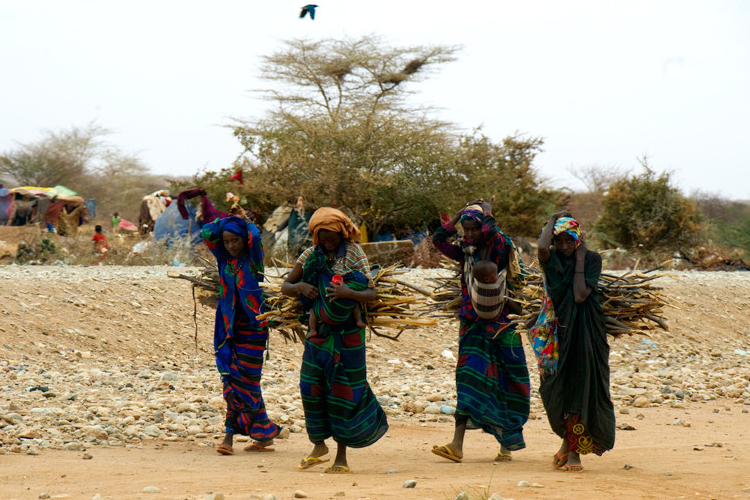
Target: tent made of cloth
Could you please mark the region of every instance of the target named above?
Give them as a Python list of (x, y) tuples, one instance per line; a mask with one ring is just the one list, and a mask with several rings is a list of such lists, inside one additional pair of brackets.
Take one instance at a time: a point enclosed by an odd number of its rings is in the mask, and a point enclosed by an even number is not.
[(14, 194), (8, 189), (4, 187), (0, 183), (0, 226), (8, 225), (12, 217), (13, 207), (13, 202)]
[(189, 238), (191, 244), (198, 244), (201, 240), (201, 231), (202, 223), (197, 219), (198, 209), (191, 204), (184, 204), (189, 216), (187, 219), (183, 219), (176, 203), (171, 203), (161, 214), (154, 223), (153, 236), (154, 240), (164, 240), (169, 244), (174, 244), (177, 240)]
[[(88, 214), (84, 199), (65, 186), (59, 185), (51, 188), (34, 186), (25, 186), (13, 188), (9, 190), (13, 197), (11, 209), (10, 225), (21, 226), (30, 223), (36, 223), (45, 222), (57, 227), (59, 234), (72, 234), (76, 231), (82, 220)], [(65, 218), (62, 227), (58, 227), (63, 216)]]
[(84, 199), (81, 197), (74, 191), (62, 185), (59, 185), (51, 188), (27, 186), (12, 188), (11, 191), (15, 194), (28, 197), (38, 197), (42, 196), (72, 202), (84, 203)]
[(143, 197), (139, 213), (139, 219), (138, 224), (143, 234), (153, 231), (155, 222), (158, 218), (172, 202), (172, 199), (169, 195), (169, 191), (165, 190), (159, 190)]

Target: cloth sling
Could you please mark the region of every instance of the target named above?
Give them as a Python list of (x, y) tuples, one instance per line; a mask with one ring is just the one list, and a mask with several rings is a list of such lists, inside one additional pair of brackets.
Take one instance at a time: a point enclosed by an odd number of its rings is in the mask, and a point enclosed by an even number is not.
[[(483, 283), (475, 279), (473, 275), (473, 267), (475, 262), (474, 255), (476, 247), (472, 246), (467, 246), (464, 250), (467, 254), (464, 260), (464, 277), (471, 303), (480, 319), (494, 319), (498, 317), (504, 308), (506, 301), (506, 280), (507, 268), (499, 272), (497, 281), (493, 283)], [(487, 260), (487, 254), (489, 250), (486, 246), (483, 252), (485, 254), (481, 260)]]

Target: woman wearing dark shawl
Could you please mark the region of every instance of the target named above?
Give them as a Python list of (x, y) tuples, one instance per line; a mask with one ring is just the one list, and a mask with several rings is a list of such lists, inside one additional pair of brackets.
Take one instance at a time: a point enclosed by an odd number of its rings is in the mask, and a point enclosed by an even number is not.
[(214, 342), (216, 362), (223, 384), (223, 395), (227, 405), (225, 438), (216, 451), (222, 455), (233, 455), (233, 435), (240, 434), (249, 436), (256, 442), (246, 447), (244, 451), (274, 451), (269, 446), (280, 430), (267, 416), (260, 386), (264, 355), (268, 334), (268, 324), (264, 321), (259, 321), (255, 318), (263, 312), (263, 295), (259, 284), (264, 278), (263, 250), (259, 231), (255, 225), (238, 217), (231, 216), (203, 225), (202, 237), (217, 260), (220, 281), (219, 292), (219, 302), (216, 312)]
[(552, 430), (563, 439), (562, 445), (553, 458), (553, 465), (566, 471), (583, 471), (579, 455), (593, 452), (599, 455), (613, 448), (615, 436), (615, 417), (609, 389), (609, 346), (606, 339), (605, 318), (597, 295), (597, 289), (602, 267), (602, 260), (599, 253), (587, 250), (579, 223), (566, 210), (551, 216), (539, 239), (538, 256), (544, 275), (546, 294), (545, 306), (531, 332), (532, 338), (545, 340), (547, 348), (535, 345), (535, 350), (540, 356), (539, 362), (541, 377), (540, 393)]
[[(456, 370), (457, 402), (454, 437), (450, 443), (432, 448), (433, 454), (461, 463), (463, 456), (463, 442), (466, 429), (481, 429), (493, 435), (502, 446), (494, 461), (510, 461), (512, 451), (524, 448), (523, 427), (529, 417), (530, 401), (530, 387), (528, 371), (520, 337), (508, 318), (510, 302), (504, 303), (494, 318), (480, 317), (481, 310), (473, 303), (469, 284), (472, 278), (471, 270), (474, 262), (485, 259), (494, 262), (501, 274), (498, 280), (504, 288), (506, 278), (520, 271), (514, 244), (496, 225), (489, 203), (480, 200), (469, 203), (434, 233), (433, 242), (439, 251), (462, 266), (461, 282), (462, 296), (460, 309), (459, 354)], [(455, 243), (448, 242), (457, 232), (455, 226), (460, 221), (465, 235), (462, 241)]]
[[(344, 213), (332, 208), (321, 208), (314, 213), (308, 222), (314, 244), (303, 252), (282, 286), (282, 293), (291, 296), (299, 296), (308, 307), (312, 307), (318, 319), (317, 333), (308, 335), (304, 342), (303, 362), (300, 375), (300, 386), (307, 430), (313, 449), (299, 465), (302, 470), (328, 460), (325, 456), (329, 450), (324, 440), (332, 438), (338, 443), (334, 464), (326, 469), (326, 473), (349, 473), (346, 452), (348, 447), (358, 448), (372, 445), (385, 434), (388, 428), (386, 417), (366, 379), (365, 328), (357, 326), (352, 310), (361, 303), (375, 300), (376, 295), (368, 261), (360, 246), (356, 243), (360, 238), (360, 231)], [(337, 274), (343, 278), (344, 284), (332, 284), (332, 277)], [(302, 315), (301, 322), (309, 316)]]

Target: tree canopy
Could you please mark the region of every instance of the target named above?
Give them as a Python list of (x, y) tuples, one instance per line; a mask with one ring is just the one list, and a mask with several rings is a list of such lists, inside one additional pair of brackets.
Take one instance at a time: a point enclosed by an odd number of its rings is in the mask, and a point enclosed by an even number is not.
[[(457, 133), (452, 125), (435, 118), (434, 110), (411, 103), (407, 97), (416, 83), (430, 75), (438, 66), (456, 59), (457, 47), (444, 46), (390, 47), (374, 36), (353, 40), (290, 40), (281, 50), (263, 58), (262, 76), (274, 86), (259, 92), (274, 105), (263, 117), (236, 122), (233, 132), (245, 149), (234, 167), (244, 170), (245, 183), (239, 193), (248, 200), (248, 206), (268, 210), (284, 202), (293, 202), (301, 195), (310, 208), (341, 205), (366, 222), (369, 230), (377, 233), (384, 229), (415, 229), (436, 224), (440, 213), (455, 210), (470, 198), (496, 196), (495, 215), (518, 232), (537, 232), (556, 195), (552, 190), (544, 189), (532, 163), (542, 144), (542, 139), (511, 136), (498, 145), (478, 132), (469, 135)], [(223, 172), (198, 174), (195, 179), (210, 191), (239, 190), (221, 181), (234, 172), (229, 168)]]
[(97, 124), (91, 123), (83, 127), (73, 126), (67, 129), (44, 132), (38, 141), (20, 144), (15, 150), (0, 153), (0, 180), (11, 185), (49, 187), (62, 184), (74, 190), (83, 197), (96, 199), (99, 211), (105, 213), (118, 211), (132, 218), (136, 216), (143, 196), (158, 189), (162, 189), (169, 183), (165, 179), (151, 174), (136, 155), (123, 152), (106, 140), (109, 130)]

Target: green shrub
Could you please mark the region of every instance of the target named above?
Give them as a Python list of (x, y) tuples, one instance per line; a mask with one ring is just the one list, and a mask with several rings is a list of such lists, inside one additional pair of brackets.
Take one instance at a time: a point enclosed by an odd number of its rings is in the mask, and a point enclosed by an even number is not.
[(639, 250), (645, 252), (664, 250), (671, 250), (681, 247), (690, 247), (697, 243), (700, 228), (701, 216), (694, 202), (683, 196), (679, 190), (670, 185), (670, 173), (655, 174), (643, 160), (644, 173), (624, 176), (612, 183), (603, 199), (603, 212), (595, 227), (598, 235), (607, 245)]

